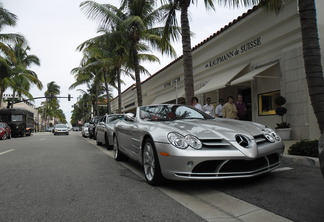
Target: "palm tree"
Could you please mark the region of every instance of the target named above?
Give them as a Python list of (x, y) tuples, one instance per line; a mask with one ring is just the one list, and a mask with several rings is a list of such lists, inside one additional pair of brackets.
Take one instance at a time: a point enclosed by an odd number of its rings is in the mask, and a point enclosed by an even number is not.
[(43, 86), (36, 73), (28, 68), (33, 65), (40, 65), (38, 57), (34, 55), (28, 54), (28, 52), (30, 49), (25, 42), (20, 40), (13, 47), (9, 46), (10, 50), (14, 53), (15, 59), (13, 60), (8, 56), (7, 61), (10, 70), (11, 76), (10, 80), (12, 81), (6, 86), (13, 89), (12, 105), (14, 102), (16, 91), (19, 96), (25, 95), (32, 100), (33, 96), (29, 92), (31, 85), (34, 84), (41, 90)]
[(44, 94), (46, 98), (45, 102), (42, 104), (44, 105), (43, 118), (46, 122), (46, 125), (48, 122), (48, 117), (57, 117), (57, 110), (59, 110), (59, 106), (58, 102), (57, 97), (60, 93), (60, 86), (58, 85), (53, 81), (51, 81), (51, 82), (47, 84), (47, 89)]
[(84, 57), (83, 58), (80, 66), (72, 70), (72, 74), (74, 74), (77, 80), (75, 83), (70, 86), (70, 90), (78, 86), (86, 83), (91, 80), (93, 80), (93, 84), (97, 84), (96, 89), (100, 90), (102, 88), (101, 86), (102, 82), (104, 84), (104, 88), (106, 92), (107, 102), (107, 113), (111, 113), (110, 100), (110, 85), (114, 85), (115, 77), (112, 73), (111, 75), (112, 59), (110, 50), (105, 48), (106, 44), (100, 41), (98, 42), (92, 39), (84, 43), (79, 46), (78, 48), (80, 51), (83, 50)]
[[(119, 31), (123, 30), (125, 36), (128, 41), (128, 46), (129, 56), (127, 66), (135, 72), (138, 106), (142, 106), (142, 95), (140, 74), (141, 70), (140, 64), (141, 58), (139, 52), (149, 51), (149, 47), (144, 43), (146, 43), (157, 49), (161, 50), (162, 53), (167, 53), (170, 55), (175, 55), (175, 52), (173, 48), (170, 44), (169, 39), (162, 35), (163, 27), (154, 27), (155, 23), (159, 22), (161, 9), (153, 9), (156, 4), (154, 0), (122, 0), (120, 8), (107, 4), (101, 4), (91, 1), (82, 2), (80, 6), (86, 9), (87, 17), (98, 19), (103, 29), (106, 29), (107, 32), (111, 31), (115, 31), (117, 26)], [(141, 57), (150, 61), (156, 61), (156, 57), (152, 56)]]
[(0, 58), (0, 108), (2, 103), (3, 94), (5, 90), (3, 86), (12, 83), (7, 79), (4, 83), (4, 78), (6, 78), (10, 76), (9, 66), (8, 66), (7, 62), (3, 56), (4, 55), (14, 61), (15, 59), (14, 53), (12, 52), (7, 44), (8, 43), (15, 43), (19, 41), (20, 40), (24, 40), (24, 37), (18, 34), (8, 33), (1, 33), (2, 30), (7, 26), (12, 26), (12, 27), (16, 25), (17, 17), (16, 15), (3, 8), (2, 3), (0, 3), (0, 53), (1, 51)]

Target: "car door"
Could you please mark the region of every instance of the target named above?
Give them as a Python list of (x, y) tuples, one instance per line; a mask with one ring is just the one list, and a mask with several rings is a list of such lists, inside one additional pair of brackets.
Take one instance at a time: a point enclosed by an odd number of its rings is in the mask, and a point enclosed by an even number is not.
[(131, 157), (133, 160), (135, 157), (135, 151), (133, 143), (133, 135), (135, 127), (134, 118), (130, 118), (125, 116), (125, 119), (121, 121), (120, 122), (118, 125), (118, 139), (119, 145), (121, 150)]
[(106, 120), (106, 118), (107, 120), (106, 115), (102, 117), (99, 121), (98, 125), (96, 127), (97, 136), (97, 140), (102, 143), (103, 141), (104, 143), (104, 131)]

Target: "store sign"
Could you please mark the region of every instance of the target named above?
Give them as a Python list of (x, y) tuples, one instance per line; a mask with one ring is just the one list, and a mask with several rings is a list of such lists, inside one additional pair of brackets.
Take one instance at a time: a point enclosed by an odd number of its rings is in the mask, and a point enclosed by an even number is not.
[(235, 57), (251, 50), (261, 45), (261, 37), (259, 37), (255, 39), (246, 43), (245, 44), (230, 51), (229, 51), (222, 55), (213, 59), (206, 64), (204, 68), (208, 68), (219, 64)]

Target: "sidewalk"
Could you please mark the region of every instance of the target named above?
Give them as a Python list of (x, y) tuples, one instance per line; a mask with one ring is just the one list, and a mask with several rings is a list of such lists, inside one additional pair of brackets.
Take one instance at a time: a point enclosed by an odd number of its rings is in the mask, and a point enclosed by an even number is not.
[(290, 146), (300, 141), (301, 140), (290, 140), (288, 141), (283, 141), (285, 145), (284, 155), (283, 158), (283, 162), (288, 162), (300, 165), (316, 167), (319, 167), (319, 159), (317, 158), (304, 156), (290, 155), (288, 154), (288, 150)]

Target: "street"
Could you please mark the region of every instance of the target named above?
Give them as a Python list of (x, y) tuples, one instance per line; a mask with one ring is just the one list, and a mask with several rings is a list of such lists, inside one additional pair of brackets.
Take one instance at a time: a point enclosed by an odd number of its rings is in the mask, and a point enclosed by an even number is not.
[(71, 132), (70, 136), (55, 136), (50, 133), (37, 133), (30, 137), (16, 138), (0, 142), (0, 153), (13, 149), (13, 151), (0, 155), (0, 173), (1, 177), (0, 188), (0, 222), (17, 221), (205, 221), (183, 206), (150, 185), (111, 158), (106, 155), (82, 138), (80, 132), (76, 133)]
[[(211, 208), (212, 203), (221, 202), (219, 198), (225, 196), (233, 197), (231, 204), (233, 208), (233, 202), (243, 202), (266, 210), (283, 218), (272, 221), (284, 221), (284, 219), (295, 221), (323, 221), (324, 215), (323, 207), (324, 203), (324, 181), (318, 168), (304, 166), (288, 163), (284, 163), (281, 168), (267, 175), (255, 178), (234, 180), (171, 182), (161, 187), (153, 187), (147, 184), (142, 176), (142, 170), (139, 165), (131, 161), (121, 163), (114, 161), (111, 157), (112, 152), (95, 145), (95, 141), (87, 138), (82, 138), (80, 132), (70, 132), (70, 136), (55, 136), (51, 133), (36, 133), (30, 137), (14, 138), (10, 140), (0, 141), (0, 173), (1, 177), (0, 186), (0, 221), (216, 221), (215, 209)], [(224, 213), (223, 221), (233, 221), (224, 217), (240, 214), (233, 209)], [(234, 221), (248, 221), (241, 218)]]

